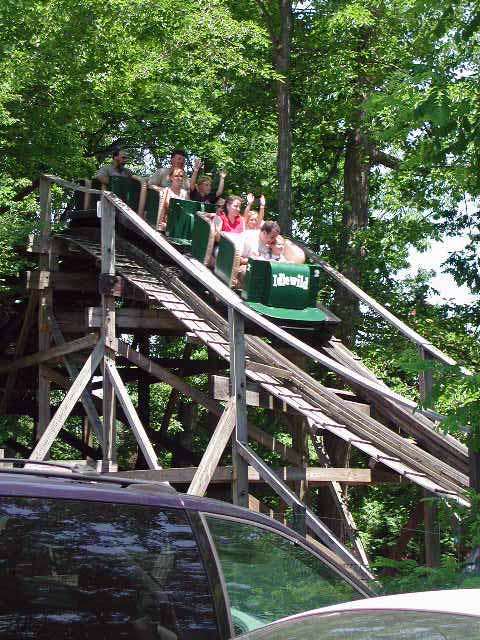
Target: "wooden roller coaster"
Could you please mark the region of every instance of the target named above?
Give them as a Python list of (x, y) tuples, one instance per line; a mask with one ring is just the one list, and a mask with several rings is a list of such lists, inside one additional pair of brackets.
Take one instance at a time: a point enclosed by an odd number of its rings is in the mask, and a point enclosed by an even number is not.
[[(269, 511), (255, 495), (257, 487), (268, 485), (293, 512), (294, 526), (334, 551), (364, 578), (371, 579), (367, 557), (344, 495), (348, 485), (409, 480), (423, 488), (424, 495), (469, 506), (466, 490), (475, 483), (476, 466), (465, 445), (438, 430), (439, 414), (423, 410), (379, 381), (329, 330), (303, 331), (297, 324), (288, 331), (230, 288), (189, 250), (153, 229), (144, 210), (150, 194), (140, 197), (143, 211), (135, 211), (115, 193), (73, 184), (51, 175), (40, 178), (40, 234), (31, 240), (30, 251), (38, 257), (38, 269), (28, 275), (29, 301), (14, 345), (5, 351), (0, 371), (3, 381), (2, 414), (35, 416), (36, 420), (35, 445), (29, 452), (12, 437), (8, 446), (37, 462), (46, 459), (54, 440), (60, 436), (89, 459), (97, 459), (97, 469), (105, 473), (117, 473), (117, 421), (131, 428), (148, 469), (120, 471), (188, 487), (187, 492), (203, 496), (210, 487), (231, 484), (233, 501), (248, 508)], [(164, 469), (159, 466), (156, 446), (181, 450), (183, 445), (165, 434), (178, 393), (209, 410), (212, 432), (198, 465)], [(455, 363), (304, 246), (310, 264), (338, 281), (418, 346), (422, 356), (450, 364)], [(52, 233), (51, 184), (81, 196), (98, 200), (100, 217), (70, 214), (70, 224), (63, 231)], [(247, 420), (247, 405), (261, 406), (281, 414), (292, 434), (292, 446), (286, 446)], [(335, 534), (308, 505), (307, 486), (325, 486), (342, 527)], [(150, 385), (162, 381), (173, 388), (159, 431), (148, 424)], [(184, 358), (150, 358), (151, 336), (186, 336)], [(427, 563), (433, 567), (439, 559), (439, 537), (434, 527), (435, 501), (424, 502)], [(350, 390), (328, 388), (305, 371), (313, 361), (348, 385)], [(63, 428), (72, 411), (84, 417), (84, 437), (80, 440)], [(200, 371), (209, 373), (211, 394), (196, 389), (184, 379)], [(275, 452), (287, 466), (272, 469), (257, 452), (263, 450)], [(195, 343), (208, 347), (208, 362), (189, 359)], [(367, 464), (362, 468), (349, 467), (351, 447), (360, 451)], [(52, 412), (51, 391), (59, 388), (66, 393)], [(135, 406), (125, 385), (137, 381), (138, 398)], [(230, 441), (232, 466), (218, 466)], [(426, 394), (432, 379), (427, 371), (421, 375), (421, 392)], [(342, 456), (332, 455), (327, 442), (342, 443)], [(320, 467), (309, 466), (309, 443), (314, 448)], [(28, 374), (37, 368), (37, 384)], [(124, 340), (124, 334), (134, 335), (134, 342)], [(24, 395), (26, 387), (32, 390), (31, 398)]]

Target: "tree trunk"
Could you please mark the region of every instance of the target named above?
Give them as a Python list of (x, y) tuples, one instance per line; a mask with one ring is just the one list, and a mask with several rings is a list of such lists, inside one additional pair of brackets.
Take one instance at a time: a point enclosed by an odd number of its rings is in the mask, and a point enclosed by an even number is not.
[[(356, 232), (368, 226), (368, 208), (370, 163), (368, 154), (363, 143), (360, 131), (355, 128), (348, 137), (345, 156), (344, 171), (344, 204), (342, 220), (342, 233), (339, 250), (339, 265), (342, 273), (356, 284), (360, 282), (361, 265), (364, 249), (355, 239)], [(342, 320), (338, 336), (347, 344), (351, 346), (354, 342), (360, 318), (359, 301), (344, 288), (339, 286), (336, 291), (334, 305), (334, 310)]]
[(282, 74), (283, 78), (277, 82), (278, 143), (277, 160), (279, 221), (282, 233), (290, 234), (292, 227), (291, 207), (292, 193), (291, 177), (292, 169), (292, 145), (290, 99), (290, 84), (289, 75), (291, 51), (291, 42), (293, 18), (291, 4), (291, 0), (279, 0), (279, 6), (281, 21), (281, 33), (275, 55), (275, 66), (277, 71)]

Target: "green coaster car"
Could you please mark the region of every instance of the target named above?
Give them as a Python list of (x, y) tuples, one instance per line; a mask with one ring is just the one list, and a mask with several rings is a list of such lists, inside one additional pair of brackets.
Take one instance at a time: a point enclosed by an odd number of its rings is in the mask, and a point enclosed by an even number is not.
[[(329, 326), (331, 329), (339, 323), (339, 319), (317, 301), (320, 285), (320, 269), (312, 264), (297, 264), (250, 258), (247, 265), (241, 295), (246, 304), (259, 313), (273, 320), (278, 320), (282, 325), (286, 322), (293, 327)], [(223, 282), (231, 287), (238, 287), (238, 274), (243, 243), (241, 234), (221, 233), (215, 260), (214, 273)], [(206, 265), (210, 264), (210, 260), (213, 253), (215, 235), (211, 221), (207, 216), (197, 213), (194, 220), (192, 254), (194, 258)]]

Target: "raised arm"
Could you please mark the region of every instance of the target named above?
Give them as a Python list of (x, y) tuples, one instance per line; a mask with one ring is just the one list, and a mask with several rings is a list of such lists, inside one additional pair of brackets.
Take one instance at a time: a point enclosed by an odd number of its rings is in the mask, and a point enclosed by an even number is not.
[(216, 193), (216, 198), (219, 198), (222, 194), (224, 189), (224, 185), (225, 179), (227, 175), (227, 171), (223, 169), (219, 172), (220, 178)]
[(260, 204), (258, 222), (260, 227), (264, 219), (266, 200), (265, 196), (262, 194), (260, 197)]
[(246, 205), (243, 215), (245, 223), (247, 221), (248, 215), (253, 204), (255, 200), (255, 198), (253, 194), (248, 192), (247, 197), (247, 207)]
[(198, 178), (198, 174), (203, 165), (202, 159), (198, 158), (195, 162), (193, 172), (190, 181), (189, 190), (192, 191), (196, 188), (197, 178)]

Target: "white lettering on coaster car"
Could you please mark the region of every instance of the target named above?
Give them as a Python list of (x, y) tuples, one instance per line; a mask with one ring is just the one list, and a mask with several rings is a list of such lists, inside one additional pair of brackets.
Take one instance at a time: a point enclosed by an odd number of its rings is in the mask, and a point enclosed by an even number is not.
[(309, 277), (301, 274), (289, 276), (282, 272), (273, 275), (273, 287), (280, 287), (291, 286), (305, 290), (309, 290)]

